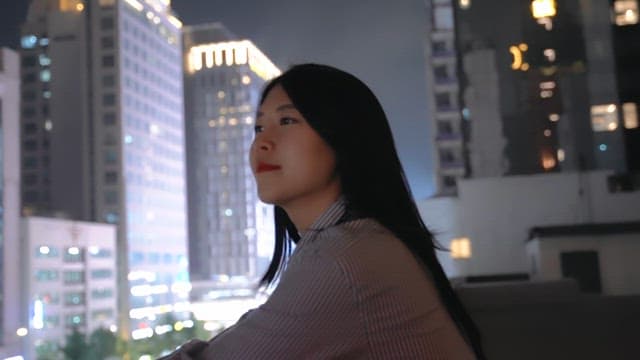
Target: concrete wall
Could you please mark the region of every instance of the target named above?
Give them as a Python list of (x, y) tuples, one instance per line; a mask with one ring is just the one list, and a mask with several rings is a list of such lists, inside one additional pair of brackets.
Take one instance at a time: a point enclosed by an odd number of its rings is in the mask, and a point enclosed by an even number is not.
[(554, 280), (563, 278), (560, 259), (561, 252), (574, 251), (598, 251), (600, 275), (603, 294), (612, 295), (640, 295), (640, 264), (637, 260), (640, 253), (640, 234), (617, 234), (619, 235), (582, 236), (543, 238), (534, 239), (527, 244), (527, 252), (537, 271), (533, 275), (532, 279), (545, 280)]
[(590, 223), (619, 222), (640, 220), (640, 192), (624, 193), (609, 193), (606, 184), (606, 179), (611, 173), (604, 171), (583, 173), (549, 174), (463, 180), (459, 182), (459, 198), (433, 198), (419, 202), (419, 209), (426, 224), (435, 232), (439, 241), (448, 247), (452, 238), (464, 236), (470, 238), (472, 247), (472, 258), (462, 260), (451, 260), (447, 253), (440, 254), (441, 261), (449, 276), (460, 276), (518, 272), (525, 273), (529, 271), (529, 261), (526, 256), (525, 245), (529, 230), (536, 226), (563, 225)]
[(495, 360), (533, 360), (578, 359), (587, 360), (606, 359), (629, 360), (640, 358), (640, 349), (637, 345), (638, 334), (637, 325), (640, 321), (640, 296), (607, 296), (585, 295), (578, 292), (577, 285), (568, 281), (545, 283), (518, 283), (463, 287), (456, 289), (458, 293), (480, 330), (483, 340), (484, 349), (488, 359)]

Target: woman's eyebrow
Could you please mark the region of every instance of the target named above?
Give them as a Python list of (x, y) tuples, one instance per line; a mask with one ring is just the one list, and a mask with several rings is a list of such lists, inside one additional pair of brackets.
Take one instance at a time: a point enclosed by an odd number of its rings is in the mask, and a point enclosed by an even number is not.
[[(277, 111), (279, 112), (287, 110), (297, 110), (295, 106), (292, 104), (284, 104), (277, 107), (276, 110)], [(265, 114), (261, 111), (258, 111), (256, 114), (257, 119)]]

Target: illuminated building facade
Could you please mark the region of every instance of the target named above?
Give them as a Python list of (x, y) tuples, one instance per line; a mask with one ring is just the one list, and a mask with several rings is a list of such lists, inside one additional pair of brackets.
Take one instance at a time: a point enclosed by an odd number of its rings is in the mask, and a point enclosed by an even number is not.
[(76, 328), (84, 334), (90, 334), (99, 328), (117, 331), (116, 240), (116, 226), (109, 224), (103, 224), (38, 217), (26, 217), (22, 220), (20, 258), (22, 259), (18, 275), (21, 281), (21, 317), (28, 329), (24, 350), (25, 359), (36, 359), (43, 354), (56, 353), (71, 328)]
[(0, 324), (0, 358), (7, 358), (21, 354), (19, 330), (26, 327), (25, 318), (21, 318), (20, 312), (16, 311), (21, 305), (20, 296), (21, 281), (13, 270), (18, 268), (21, 260), (17, 255), (20, 247), (19, 232), (20, 183), (19, 139), (20, 101), (20, 75), (19, 54), (7, 48), (0, 48), (0, 180), (0, 236), (0, 260), (2, 264), (0, 271)]
[[(22, 77), (25, 84), (22, 91), (23, 208), (24, 214), (60, 213), (67, 218), (116, 224), (119, 232), (117, 245), (120, 325), (123, 335), (141, 338), (153, 335), (157, 325), (162, 330), (164, 314), (172, 312), (185, 314), (188, 310), (188, 280), (186, 205), (181, 36), (181, 23), (172, 13), (169, 0), (34, 0), (30, 6), (27, 20), (22, 29)], [(129, 331), (129, 318), (134, 320), (132, 327), (140, 332)]]
[(243, 288), (255, 284), (263, 274), (272, 255), (273, 219), (272, 207), (260, 202), (249, 164), (249, 149), (253, 139), (256, 108), (259, 101), (260, 92), (266, 81), (280, 74), (278, 68), (257, 48), (248, 40), (239, 39), (218, 23), (214, 23), (184, 28), (185, 84), (185, 110), (189, 203), (189, 240), (190, 272), (192, 280), (206, 282), (213, 288)]
[[(449, 98), (440, 95), (437, 74), (432, 81), (435, 97), (436, 145), (441, 149), (444, 138), (461, 138), (466, 177), (489, 177), (564, 171), (607, 169), (622, 173), (640, 171), (640, 149), (637, 105), (640, 101), (638, 89), (640, 50), (631, 44), (639, 37), (638, 4), (637, 0), (585, 1), (562, 1), (546, 0), (518, 1), (496, 0), (489, 6), (473, 0), (431, 0), (429, 4), (435, 19), (430, 41), (432, 73), (438, 74), (443, 71), (438, 61), (438, 49), (444, 48), (451, 61), (449, 78), (456, 80)], [(455, 105), (453, 119), (462, 119), (462, 126), (443, 126), (438, 108), (443, 99)], [(436, 38), (441, 27), (441, 23), (452, 33), (450, 42), (439, 42)], [(496, 21), (496, 9), (500, 9), (500, 21)], [(444, 170), (441, 156), (440, 174)], [(439, 192), (447, 194), (446, 187)]]

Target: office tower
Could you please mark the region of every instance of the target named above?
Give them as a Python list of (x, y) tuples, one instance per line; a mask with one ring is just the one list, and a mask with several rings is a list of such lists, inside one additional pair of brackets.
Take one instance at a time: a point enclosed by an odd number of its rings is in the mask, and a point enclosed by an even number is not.
[(22, 221), (20, 248), (21, 264), (16, 274), (21, 280), (20, 292), (21, 296), (20, 313), (29, 332), (24, 345), (25, 358), (32, 359), (40, 358), (44, 354), (57, 352), (64, 343), (70, 328), (75, 328), (87, 335), (98, 329), (108, 329), (116, 332), (117, 309), (116, 305), (116, 226), (109, 224), (102, 224), (41, 217), (25, 217)]
[[(469, 0), (433, 0), (428, 3), (434, 28), (429, 37), (429, 65), (436, 113), (434, 117), (437, 149), (441, 149), (443, 143), (461, 141), (465, 177), (488, 177), (566, 171), (609, 169), (621, 173), (640, 170), (637, 116), (637, 104), (640, 100), (636, 85), (638, 78), (637, 64), (640, 54), (633, 42), (638, 33), (638, 5), (636, 0), (588, 1), (565, 1), (543, 0), (521, 1), (494, 0), (490, 4)], [(461, 125), (450, 130), (439, 109), (449, 103), (454, 104), (452, 118), (461, 119)], [(449, 97), (442, 95), (439, 79), (450, 79), (452, 91)], [(459, 159), (440, 151), (440, 174), (444, 169), (443, 159)], [(447, 41), (439, 40), (442, 27), (448, 31)], [(451, 59), (444, 69), (439, 54)], [(446, 195), (448, 187), (444, 185), (439, 193)], [(439, 77), (446, 70), (450, 72)]]
[(54, 213), (73, 219), (118, 224), (117, 246), (120, 324), (123, 335), (129, 334), (128, 317), (135, 319), (135, 328), (161, 326), (166, 313), (187, 311), (188, 270), (186, 251), (186, 191), (185, 186), (180, 22), (173, 16), (169, 0), (34, 0), (30, 5), (27, 20), (22, 29), (21, 45), (23, 88), (22, 120), (23, 164), (23, 211), (27, 214), (43, 215)]
[(255, 115), (261, 89), (267, 80), (281, 73), (264, 54), (248, 40), (239, 39), (220, 24), (215, 23), (184, 28), (185, 78), (185, 109), (189, 202), (189, 251), (192, 280), (209, 281), (212, 287), (247, 287), (255, 284), (265, 271), (272, 252), (273, 225), (272, 208), (260, 202), (249, 164), (249, 150), (254, 134)]
[(19, 149), (20, 90), (19, 55), (8, 48), (0, 48), (0, 180), (0, 254), (1, 263), (0, 270), (0, 334), (0, 357), (6, 358), (20, 354), (20, 337), (17, 331), (25, 325), (17, 310), (20, 305), (19, 291), (21, 284), (15, 270), (19, 268), (19, 222), (20, 194), (19, 190), (20, 172)]

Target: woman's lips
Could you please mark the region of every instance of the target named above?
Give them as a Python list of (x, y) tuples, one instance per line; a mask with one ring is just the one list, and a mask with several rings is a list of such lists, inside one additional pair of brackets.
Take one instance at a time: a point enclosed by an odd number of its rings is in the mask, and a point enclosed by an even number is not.
[(264, 163), (259, 163), (256, 171), (258, 173), (270, 171), (273, 171), (281, 169), (281, 166), (277, 165), (270, 164)]

